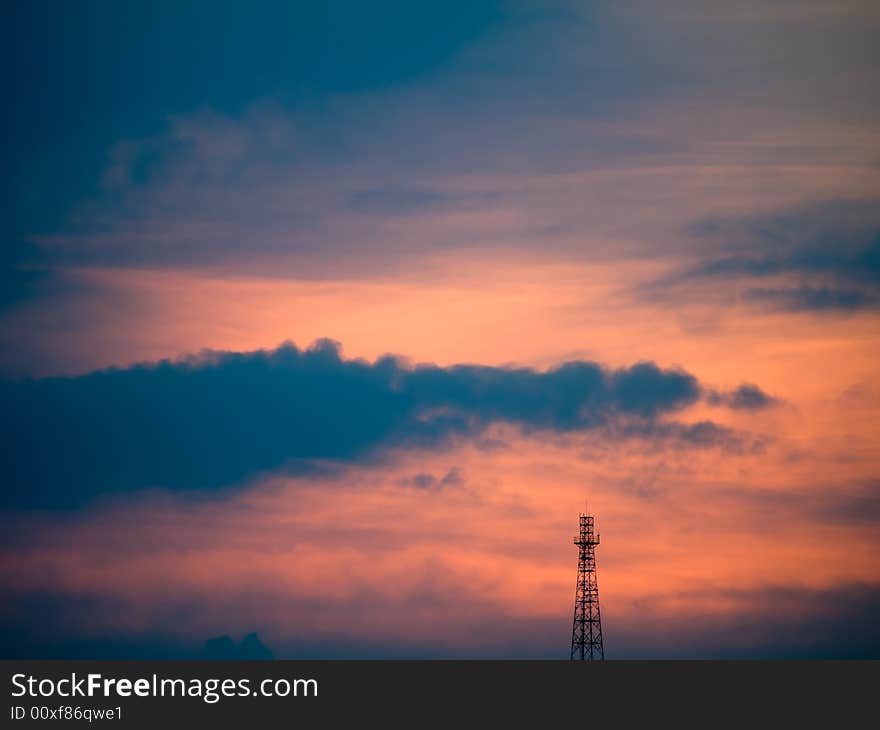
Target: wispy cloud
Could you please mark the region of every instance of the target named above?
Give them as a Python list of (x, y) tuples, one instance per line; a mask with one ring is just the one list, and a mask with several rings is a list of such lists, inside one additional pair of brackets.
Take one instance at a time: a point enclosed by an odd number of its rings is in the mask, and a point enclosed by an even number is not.
[(851, 311), (874, 308), (880, 300), (880, 217), (875, 200), (823, 201), (782, 209), (773, 213), (703, 220), (688, 227), (688, 234), (703, 242), (705, 249), (699, 263), (682, 266), (638, 288), (640, 295), (659, 302), (687, 302), (704, 296), (709, 286), (715, 299), (729, 304), (740, 300), (774, 310), (803, 311)]

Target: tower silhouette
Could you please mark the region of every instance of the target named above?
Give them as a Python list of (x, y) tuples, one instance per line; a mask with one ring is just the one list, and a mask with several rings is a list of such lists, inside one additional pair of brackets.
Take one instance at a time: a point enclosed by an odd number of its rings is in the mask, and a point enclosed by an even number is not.
[(587, 514), (579, 514), (579, 534), (573, 539), (578, 548), (578, 568), (571, 648), (571, 660), (604, 660), (604, 654), (596, 573), (595, 546), (599, 544), (599, 534), (594, 532), (594, 516)]

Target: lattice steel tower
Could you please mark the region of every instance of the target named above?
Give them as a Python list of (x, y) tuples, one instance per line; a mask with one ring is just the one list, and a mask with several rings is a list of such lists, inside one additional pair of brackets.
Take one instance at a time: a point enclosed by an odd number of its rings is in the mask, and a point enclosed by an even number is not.
[(594, 532), (594, 516), (587, 514), (579, 514), (579, 533), (574, 539), (574, 544), (578, 546), (578, 571), (571, 648), (571, 660), (604, 660), (604, 653), (596, 572), (595, 548), (599, 543), (599, 534)]

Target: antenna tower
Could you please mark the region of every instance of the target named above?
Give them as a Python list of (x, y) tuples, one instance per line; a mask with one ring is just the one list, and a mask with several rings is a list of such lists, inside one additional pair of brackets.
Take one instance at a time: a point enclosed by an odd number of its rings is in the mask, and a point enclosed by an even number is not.
[(595, 548), (599, 543), (599, 534), (594, 532), (594, 516), (589, 514), (579, 514), (579, 534), (574, 537), (574, 543), (578, 548), (578, 569), (570, 659), (575, 660), (603, 660), (604, 656), (596, 569)]

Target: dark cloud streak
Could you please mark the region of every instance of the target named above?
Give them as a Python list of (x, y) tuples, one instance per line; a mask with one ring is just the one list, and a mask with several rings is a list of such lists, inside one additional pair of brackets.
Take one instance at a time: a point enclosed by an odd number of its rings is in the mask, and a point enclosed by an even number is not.
[(711, 405), (726, 406), (734, 410), (749, 411), (757, 411), (777, 404), (779, 400), (764, 392), (760, 387), (751, 383), (743, 383), (734, 390), (729, 392), (708, 391), (707, 400)]
[(773, 289), (769, 288), (754, 288), (747, 291), (745, 295), (747, 299), (768, 305), (772, 309), (779, 309), (787, 311), (855, 311), (877, 306), (880, 302), (880, 298), (874, 293), (855, 289), (842, 289), (838, 288), (801, 286), (796, 288)]
[[(718, 295), (716, 290), (727, 291), (729, 302), (738, 298), (774, 311), (853, 312), (877, 307), (880, 303), (880, 210), (876, 201), (824, 201), (763, 215), (703, 220), (689, 227), (686, 233), (696, 238), (711, 253), (700, 261), (640, 288), (641, 295), (655, 301), (679, 301)], [(722, 287), (725, 282), (734, 286), (727, 290)], [(705, 285), (713, 286), (711, 294)]]

